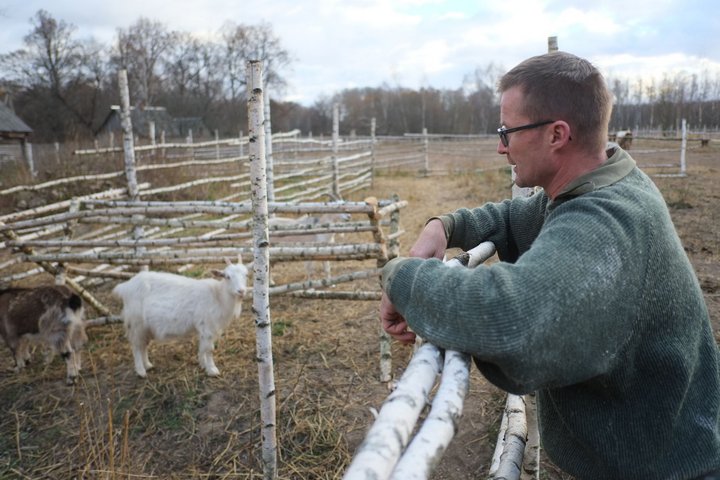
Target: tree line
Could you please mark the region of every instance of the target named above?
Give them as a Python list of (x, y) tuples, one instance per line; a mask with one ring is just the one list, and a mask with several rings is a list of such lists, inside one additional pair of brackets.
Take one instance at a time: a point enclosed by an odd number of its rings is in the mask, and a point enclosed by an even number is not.
[[(171, 30), (162, 23), (142, 17), (126, 28), (118, 28), (112, 45), (104, 45), (92, 39), (77, 39), (77, 27), (40, 9), (30, 21), (31, 29), (23, 39), (24, 48), (0, 55), (0, 101), (11, 102), (16, 113), (34, 129), (33, 142), (44, 142), (93, 139), (97, 135), (112, 106), (119, 103), (117, 73), (121, 68), (128, 71), (130, 97), (136, 107), (163, 106), (174, 117), (200, 117), (210, 131), (217, 130), (223, 136), (232, 136), (247, 130), (245, 64), (248, 59), (263, 60), (265, 80), (271, 99), (273, 131), (288, 131), (299, 127), (304, 134), (331, 135), (333, 104), (339, 104), (341, 114), (341, 134), (368, 135), (373, 117), (378, 135), (400, 135), (410, 132), (420, 133), (479, 134), (496, 132), (499, 115), (496, 81), (505, 72), (502, 66), (491, 63), (466, 75), (458, 89), (422, 88), (418, 90), (385, 84), (375, 87), (346, 89), (317, 99), (311, 106), (275, 100), (273, 92), (281, 93), (287, 84), (285, 76), (294, 59), (268, 22), (255, 25), (226, 22), (213, 40), (199, 39), (186, 32)], [(675, 131), (683, 118), (687, 118), (693, 129), (717, 129), (720, 124), (720, 71), (705, 70), (700, 74), (677, 73), (650, 80), (609, 78), (608, 82), (616, 100), (610, 129), (646, 129)]]

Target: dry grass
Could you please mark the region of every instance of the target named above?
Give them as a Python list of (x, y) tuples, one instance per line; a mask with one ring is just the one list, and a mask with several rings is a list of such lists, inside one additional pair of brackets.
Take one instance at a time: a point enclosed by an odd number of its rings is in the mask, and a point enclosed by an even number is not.
[[(216, 362), (223, 375), (208, 379), (197, 365), (195, 340), (150, 346), (150, 356), (155, 366), (145, 381), (134, 376), (132, 357), (120, 325), (98, 326), (89, 331), (90, 341), (83, 357), (84, 373), (77, 386), (64, 386), (64, 367), (59, 360), (48, 366), (34, 365), (18, 375), (5, 368), (0, 373), (0, 478), (217, 479), (253, 479), (262, 477), (259, 431), (260, 424), (254, 329), (247, 300), (241, 319), (233, 324), (217, 345)], [(339, 479), (372, 420), (370, 408), (379, 408), (388, 391), (378, 381), (378, 326), (375, 302), (304, 300), (274, 297), (271, 311), (278, 411), (279, 475), (281, 479)], [(673, 215), (704, 287), (715, 326), (720, 322), (720, 305), (717, 300), (719, 243), (716, 226), (720, 223), (716, 184), (719, 174), (717, 152), (710, 152), (701, 163), (689, 156), (690, 176), (686, 179), (662, 179), (657, 182), (671, 204)], [(413, 175), (378, 176), (373, 191), (354, 196), (356, 200), (368, 194), (387, 199), (396, 192), (411, 205), (400, 214), (406, 234), (401, 248), (404, 254), (429, 215), (505, 197), (510, 187), (507, 171), (419, 179)], [(488, 470), (504, 396), (473, 370), (462, 427), (433, 478), (458, 479), (482, 477)], [(410, 350), (393, 345), (394, 371), (399, 375), (410, 356)], [(549, 479), (566, 478), (546, 462), (543, 477)], [(117, 312), (119, 306), (108, 299), (109, 284), (96, 293)], [(281, 273), (290, 276), (304, 274), (300, 264)], [(334, 271), (353, 270), (353, 263), (334, 266)], [(3, 365), (11, 365), (8, 350), (0, 355)], [(357, 288), (373, 288), (369, 282)]]

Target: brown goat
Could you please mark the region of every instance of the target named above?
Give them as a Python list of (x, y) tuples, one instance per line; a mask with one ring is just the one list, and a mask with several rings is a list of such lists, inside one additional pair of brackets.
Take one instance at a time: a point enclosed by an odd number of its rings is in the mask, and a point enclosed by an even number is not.
[(12, 288), (0, 290), (0, 333), (11, 351), (18, 371), (24, 367), (30, 358), (30, 348), (32, 344), (40, 344), (46, 348), (46, 363), (51, 362), (55, 354), (60, 353), (67, 365), (67, 383), (72, 385), (79, 374), (81, 360), (79, 350), (87, 340), (83, 317), (83, 308), (81, 298), (65, 286), (50, 285), (31, 288)]

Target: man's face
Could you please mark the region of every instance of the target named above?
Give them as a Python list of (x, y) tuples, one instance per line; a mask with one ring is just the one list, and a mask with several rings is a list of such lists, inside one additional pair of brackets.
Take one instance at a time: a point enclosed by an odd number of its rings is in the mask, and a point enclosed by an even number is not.
[[(547, 156), (548, 152), (547, 145), (550, 133), (550, 124), (513, 132), (507, 134), (508, 147), (499, 140), (497, 150), (499, 154), (506, 155), (509, 164), (513, 166), (516, 186), (523, 187), (545, 186), (553, 174), (549, 171), (552, 167)], [(519, 87), (514, 87), (504, 92), (501, 97), (500, 110), (501, 125), (508, 129), (514, 128), (534, 123), (543, 119), (531, 119), (520, 112), (524, 101), (524, 95)]]

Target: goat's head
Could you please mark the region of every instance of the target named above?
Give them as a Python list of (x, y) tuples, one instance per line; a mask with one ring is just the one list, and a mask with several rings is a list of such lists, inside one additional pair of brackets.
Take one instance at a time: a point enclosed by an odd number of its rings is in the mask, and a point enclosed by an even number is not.
[(244, 296), (247, 290), (247, 282), (248, 268), (242, 264), (240, 257), (237, 264), (233, 264), (229, 259), (225, 258), (226, 266), (223, 270), (212, 270), (212, 272), (215, 277), (228, 283), (229, 290), (235, 295), (242, 297)]

